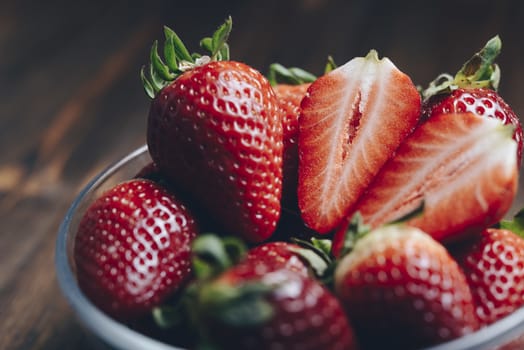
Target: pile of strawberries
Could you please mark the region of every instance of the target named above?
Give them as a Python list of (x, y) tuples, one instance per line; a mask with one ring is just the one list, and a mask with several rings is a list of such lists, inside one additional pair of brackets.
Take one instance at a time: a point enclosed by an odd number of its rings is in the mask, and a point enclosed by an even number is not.
[(150, 321), (176, 337), (175, 345), (193, 348), (234, 349), (419, 349), (470, 334), (505, 317), (524, 304), (524, 240), (520, 237), (524, 213), (509, 221), (502, 221), (516, 196), (522, 147), (522, 130), (517, 116), (496, 92), (501, 71), (493, 61), (500, 51), (500, 38), (494, 37), (453, 76), (443, 74), (422, 91), (387, 58), (380, 59), (374, 50), (339, 67), (330, 59), (323, 75), (318, 78), (300, 69), (272, 65), (268, 78), (246, 64), (230, 60), (227, 39), (232, 28), (230, 18), (214, 33), (200, 42), (207, 55), (191, 54), (176, 34), (166, 26), (162, 59), (154, 42), (149, 65), (142, 70), (143, 84), (152, 100), (148, 119), (147, 140), (153, 163), (130, 180), (115, 186), (90, 205), (79, 226), (74, 251), (79, 285), (92, 302), (115, 319), (133, 325)]

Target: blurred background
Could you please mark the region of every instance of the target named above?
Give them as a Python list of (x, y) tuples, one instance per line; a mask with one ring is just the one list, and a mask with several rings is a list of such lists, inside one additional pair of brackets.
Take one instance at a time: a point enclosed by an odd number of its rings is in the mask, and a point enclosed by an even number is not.
[(210, 34), (230, 14), (233, 19), (233, 31), (230, 40), (232, 58), (245, 62), (265, 73), (270, 63), (279, 62), (287, 66), (298, 66), (317, 74), (321, 73), (329, 53), (341, 65), (355, 56), (365, 55), (371, 48), (388, 57), (417, 84), (425, 85), (441, 72), (454, 72), (493, 35), (500, 34), (504, 47), (498, 61), (502, 69), (500, 93), (520, 117), (524, 114), (524, 1), (421, 1), (337, 0), (127, 1), (1, 0), (0, 5), (0, 315), (0, 349), (89, 349), (83, 333), (58, 290), (53, 269), (54, 242), (60, 221), (75, 195), (88, 180), (103, 168), (145, 142), (145, 125), (149, 101), (142, 89), (138, 73), (141, 65), (147, 62), (152, 40), (162, 37), (162, 27), (165, 23), (176, 31), (192, 51), (196, 51), (199, 39)]

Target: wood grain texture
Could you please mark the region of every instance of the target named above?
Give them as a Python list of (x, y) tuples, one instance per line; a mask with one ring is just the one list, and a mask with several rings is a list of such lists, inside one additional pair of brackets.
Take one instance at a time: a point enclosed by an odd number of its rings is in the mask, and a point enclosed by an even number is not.
[[(499, 61), (503, 71), (501, 93), (519, 115), (524, 116), (524, 45), (521, 37), (524, 32), (524, 3), (520, 1), (448, 1), (287, 0), (215, 1), (63, 1), (8, 0), (0, 2), (0, 200), (0, 349), (91, 349), (92, 345), (59, 292), (54, 273), (53, 258), (57, 230), (64, 213), (76, 194), (87, 181), (104, 167), (145, 142), (145, 123), (149, 104), (138, 77), (140, 66), (147, 60), (150, 43), (161, 36), (163, 23), (173, 27), (194, 51), (199, 38), (212, 31), (229, 14), (233, 16), (234, 28), (231, 38), (232, 57), (250, 64), (263, 72), (275, 61), (320, 73), (329, 53), (341, 64), (357, 55), (364, 55), (372, 48), (389, 57), (418, 84), (424, 85), (442, 71), (453, 71), (491, 36), (500, 33), (504, 46)], [(515, 209), (523, 202), (520, 194)]]

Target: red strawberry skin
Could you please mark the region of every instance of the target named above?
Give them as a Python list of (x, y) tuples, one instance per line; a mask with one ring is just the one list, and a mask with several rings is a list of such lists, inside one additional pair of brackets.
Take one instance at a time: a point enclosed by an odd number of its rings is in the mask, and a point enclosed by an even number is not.
[(299, 174), (298, 197), (299, 205), (303, 219), (308, 226), (321, 233), (326, 233), (335, 228), (348, 213), (382, 166), (392, 155), (404, 138), (409, 135), (419, 120), (421, 103), (419, 94), (408, 76), (401, 72), (386, 58), (379, 60), (374, 50), (367, 57), (354, 59), (313, 82), (301, 104), (302, 111), (299, 121)]
[(282, 201), (283, 205), (289, 208), (295, 208), (297, 199), (296, 197), (298, 178), (298, 134), (299, 130), (298, 121), (300, 114), (300, 105), (310, 85), (309, 83), (296, 85), (280, 84), (274, 86), (273, 88), (278, 99), (279, 105), (282, 110), (283, 138), (283, 178)]
[(187, 192), (227, 233), (242, 236), (253, 243), (269, 238), (275, 229), (279, 217), (282, 185), (282, 127), (280, 111), (276, 97), (267, 79), (254, 69), (244, 64), (231, 61), (218, 61), (197, 67), (183, 74), (159, 93), (152, 102), (148, 122), (147, 141), (152, 158), (161, 170), (179, 188)]
[(252, 326), (244, 325), (236, 327), (228, 326), (214, 320), (213, 314), (206, 318), (212, 325), (210, 333), (215, 344), (224, 349), (251, 349), (255, 350), (278, 349), (345, 349), (350, 350), (357, 349), (355, 338), (346, 316), (338, 300), (323, 286), (315, 279), (305, 277), (287, 269), (272, 270), (271, 266), (267, 266), (261, 262), (251, 261), (246, 263), (242, 263), (225, 272), (215, 283), (241, 289), (247, 283), (258, 283), (270, 287), (271, 291), (263, 297), (271, 306), (274, 312), (268, 321)]
[(107, 191), (88, 208), (81, 220), (75, 240), (74, 257), (80, 287), (93, 303), (115, 318), (126, 320), (141, 316), (163, 301), (182, 286), (190, 276), (190, 246), (198, 231), (198, 227), (192, 216), (184, 205), (162, 187), (148, 180), (132, 180), (120, 184)]
[(453, 90), (450, 94), (436, 95), (431, 98), (424, 105), (423, 110), (423, 119), (425, 120), (439, 114), (460, 113), (468, 112), (476, 114), (480, 116), (499, 119), (506, 125), (513, 125), (515, 129), (513, 136), (518, 146), (517, 157), (519, 166), (521, 162), (523, 143), (523, 133), (521, 124), (518, 117), (507, 103), (502, 98), (498, 93), (493, 90), (485, 88), (461, 88)]
[(246, 260), (251, 263), (261, 263), (272, 271), (275, 270), (284, 269), (292, 271), (306, 277), (310, 276), (308, 267), (297, 253), (297, 249), (302, 249), (298, 245), (286, 242), (279, 241), (277, 242), (271, 242), (260, 245), (250, 249), (246, 257)]
[(524, 304), (524, 239), (509, 230), (501, 229), (486, 229), (481, 234), (451, 250), (465, 274), (473, 295), (476, 306), (476, 313), (482, 325), (488, 325), (513, 312)]
[(377, 349), (416, 349), (450, 340), (475, 331), (478, 327), (478, 321), (475, 314), (472, 296), (465, 277), (457, 264), (443, 246), (418, 229), (406, 226), (389, 225), (370, 232), (356, 243), (353, 251), (341, 259), (335, 273), (335, 292), (343, 304), (364, 348)]
[(470, 234), (477, 233), (500, 220), (510, 207), (516, 194), (518, 182), (518, 169), (516, 163), (517, 146), (511, 135), (511, 130), (499, 121), (491, 118), (485, 118), (469, 113), (461, 114), (442, 114), (434, 116), (415, 130), (398, 149), (394, 157), (385, 165), (356, 205), (354, 209), (362, 214), (364, 223), (376, 227), (400, 218), (408, 214), (424, 203), (424, 209), (421, 215), (416, 216), (407, 221), (410, 225), (418, 227), (438, 240), (446, 242), (461, 239)]

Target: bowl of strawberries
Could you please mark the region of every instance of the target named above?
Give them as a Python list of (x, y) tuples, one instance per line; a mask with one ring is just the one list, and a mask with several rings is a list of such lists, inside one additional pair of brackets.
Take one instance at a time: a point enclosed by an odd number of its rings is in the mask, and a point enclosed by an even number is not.
[(77, 196), (60, 227), (56, 249), (57, 277), (63, 292), (82, 323), (104, 344), (117, 349), (361, 349), (425, 349), (429, 350), (518, 349), (524, 348), (524, 211), (509, 218), (517, 193), (523, 134), (518, 117), (496, 91), (501, 73), (494, 61), (501, 48), (500, 38), (494, 37), (454, 75), (442, 74), (425, 89), (419, 88), (387, 58), (380, 58), (375, 49), (338, 67), (330, 58), (321, 78), (299, 69), (273, 64), (267, 77), (248, 65), (230, 59), (227, 41), (233, 23), (229, 19), (200, 44), (207, 54), (190, 53), (175, 32), (166, 27), (162, 58), (156, 41), (141, 75), (147, 95), (151, 98), (146, 135), (148, 143), (101, 172)]

